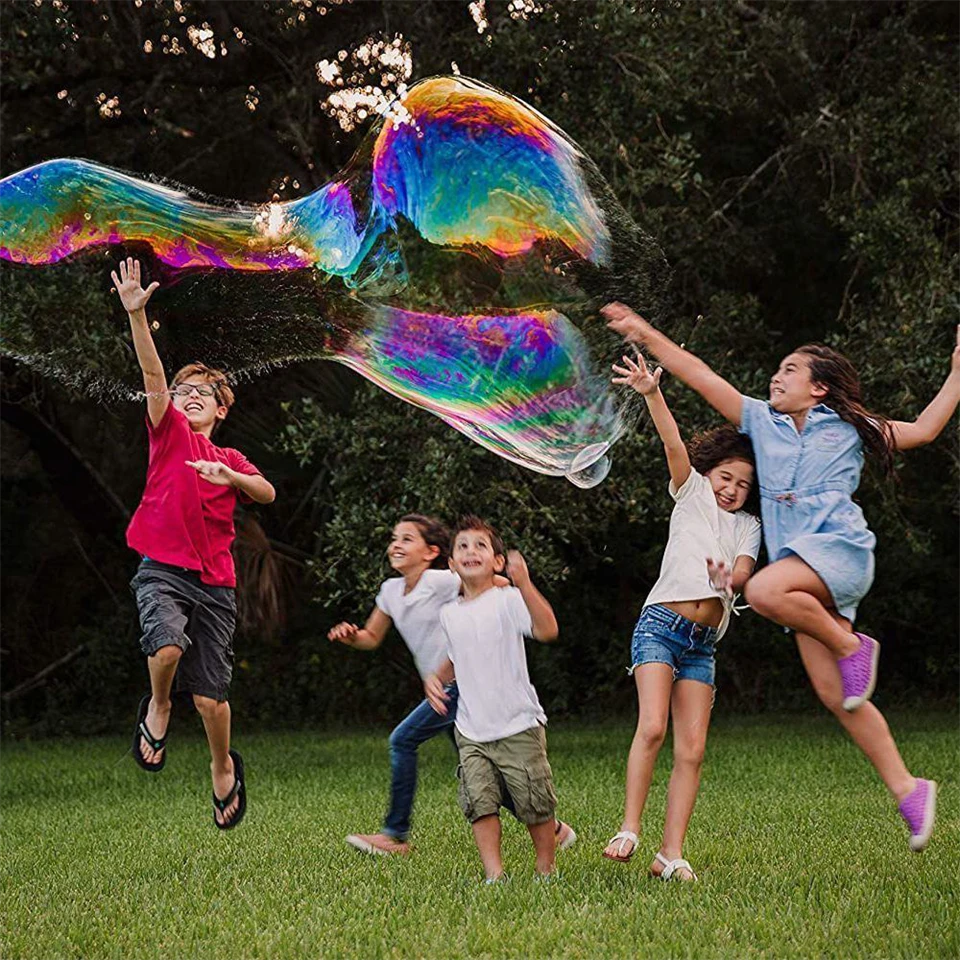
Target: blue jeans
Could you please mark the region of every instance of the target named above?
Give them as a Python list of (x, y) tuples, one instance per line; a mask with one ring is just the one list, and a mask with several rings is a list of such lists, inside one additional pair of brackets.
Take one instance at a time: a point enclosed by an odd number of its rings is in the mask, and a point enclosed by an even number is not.
[(405, 840), (409, 832), (414, 798), (417, 784), (417, 752), (420, 745), (446, 731), (452, 737), (458, 702), (458, 689), (455, 682), (446, 688), (448, 712), (445, 716), (438, 714), (425, 698), (392, 732), (389, 741), (392, 776), (390, 802), (384, 821), (382, 832), (400, 841)]

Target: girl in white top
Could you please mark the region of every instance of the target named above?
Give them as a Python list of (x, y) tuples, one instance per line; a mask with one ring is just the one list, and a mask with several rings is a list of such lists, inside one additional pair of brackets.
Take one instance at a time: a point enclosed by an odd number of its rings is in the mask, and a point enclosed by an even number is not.
[[(422, 679), (433, 673), (446, 658), (446, 639), (440, 627), (439, 608), (457, 598), (461, 587), (460, 577), (448, 569), (447, 554), (450, 534), (439, 520), (417, 514), (403, 516), (394, 529), (387, 553), (390, 565), (400, 575), (384, 581), (376, 598), (376, 604), (363, 629), (350, 622), (342, 622), (329, 631), (328, 638), (364, 650), (373, 650), (380, 646), (393, 624), (410, 650)], [(440, 717), (424, 699), (391, 733), (389, 741), (392, 773), (390, 801), (381, 832), (370, 835), (349, 834), (347, 843), (364, 852), (374, 854), (400, 854), (409, 852), (408, 837), (417, 780), (417, 752), (420, 745), (440, 733), (451, 729), (454, 717)], [(455, 708), (456, 688), (450, 690)]]
[(727, 628), (734, 597), (753, 572), (761, 537), (760, 522), (743, 508), (754, 489), (754, 461), (749, 440), (727, 425), (693, 439), (689, 451), (659, 389), (660, 367), (652, 375), (639, 355), (636, 360), (624, 356), (622, 366), (614, 365), (614, 383), (627, 384), (643, 396), (665, 450), (670, 476), (669, 492), (675, 503), (659, 578), (647, 598), (633, 636), (631, 670), (639, 697), (639, 720), (627, 761), (625, 813), (621, 827), (604, 850), (604, 857), (626, 863), (636, 850), (641, 819), (657, 755), (665, 737), (668, 715), (673, 715), (674, 765), (669, 785), (663, 839), (649, 871), (662, 879), (696, 880), (696, 876), (681, 851), (697, 793), (714, 693), (714, 646)]

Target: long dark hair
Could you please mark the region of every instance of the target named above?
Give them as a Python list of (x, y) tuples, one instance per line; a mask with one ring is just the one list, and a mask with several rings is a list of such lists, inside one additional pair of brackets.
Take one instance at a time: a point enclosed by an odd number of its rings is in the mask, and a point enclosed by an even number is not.
[(408, 514), (400, 518), (399, 523), (406, 522), (411, 523), (416, 526), (428, 546), (434, 546), (439, 549), (439, 553), (431, 563), (431, 568), (448, 570), (450, 533), (445, 524), (435, 518), (420, 514)]
[(746, 435), (742, 434), (731, 424), (724, 424), (713, 429), (696, 434), (687, 443), (687, 450), (692, 465), (697, 472), (704, 475), (723, 462), (729, 460), (741, 460), (754, 466), (754, 481), (742, 509), (756, 516), (760, 515), (759, 485), (756, 475), (756, 465), (752, 443)]
[(827, 388), (828, 392), (824, 400), (842, 419), (855, 427), (866, 450), (878, 460), (885, 474), (893, 475), (893, 446), (887, 418), (868, 410), (863, 404), (859, 377), (852, 363), (844, 356), (831, 348), (819, 343), (812, 343), (800, 347), (794, 352), (808, 357), (811, 381)]

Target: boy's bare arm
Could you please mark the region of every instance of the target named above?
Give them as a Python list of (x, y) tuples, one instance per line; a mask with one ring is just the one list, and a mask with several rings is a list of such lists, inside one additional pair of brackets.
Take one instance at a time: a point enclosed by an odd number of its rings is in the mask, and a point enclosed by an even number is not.
[(443, 716), (448, 715), (448, 708), (449, 694), (446, 693), (445, 688), (454, 678), (454, 665), (448, 657), (438, 668), (436, 672), (427, 675), (424, 680), (424, 690), (426, 698), (435, 712)]
[(194, 461), (185, 461), (186, 465), (194, 468), (204, 480), (215, 485), (232, 486), (244, 493), (257, 503), (272, 503), (276, 496), (274, 487), (261, 474), (244, 474), (232, 469), (226, 464), (219, 461), (198, 460)]
[(148, 414), (151, 422), (155, 427), (160, 423), (170, 403), (164, 369), (151, 334), (145, 311), (146, 304), (160, 283), (153, 282), (144, 290), (141, 285), (140, 265), (138, 260), (129, 257), (119, 263), (119, 277), (114, 270), (110, 274), (122, 303), (128, 314), (135, 351), (143, 374)]
[(550, 642), (557, 639), (559, 632), (558, 626), (552, 607), (532, 583), (526, 563), (519, 551), (511, 550), (507, 556), (507, 569), (514, 584), (520, 591), (531, 617), (533, 637), (542, 642)]
[(276, 497), (276, 491), (272, 484), (259, 474), (244, 474), (234, 471), (235, 476), (233, 486), (244, 493), (257, 503), (272, 503)]

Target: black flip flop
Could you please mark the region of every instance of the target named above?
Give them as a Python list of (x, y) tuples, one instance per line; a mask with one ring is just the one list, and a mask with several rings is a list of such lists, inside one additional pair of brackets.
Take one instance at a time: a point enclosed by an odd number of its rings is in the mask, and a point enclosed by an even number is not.
[[(240, 753), (232, 749), (228, 752), (234, 763), (234, 784), (227, 796), (220, 800), (213, 791), (213, 804), (215, 809), (213, 817), (216, 827), (221, 830), (228, 830), (237, 826), (243, 818), (246, 812), (247, 802), (244, 775), (243, 761)], [(222, 814), (238, 796), (239, 798), (238, 806), (231, 820), (227, 823), (222, 823), (217, 820), (216, 813), (217, 809)]]
[(135, 760), (140, 767), (146, 771), (155, 773), (163, 769), (167, 755), (165, 750), (159, 761), (151, 764), (145, 760), (140, 749), (141, 740), (145, 741), (153, 750), (158, 751), (165, 747), (167, 736), (160, 738), (155, 738), (146, 725), (146, 718), (151, 697), (147, 695), (141, 701), (138, 709), (137, 724), (133, 738), (132, 753)]

